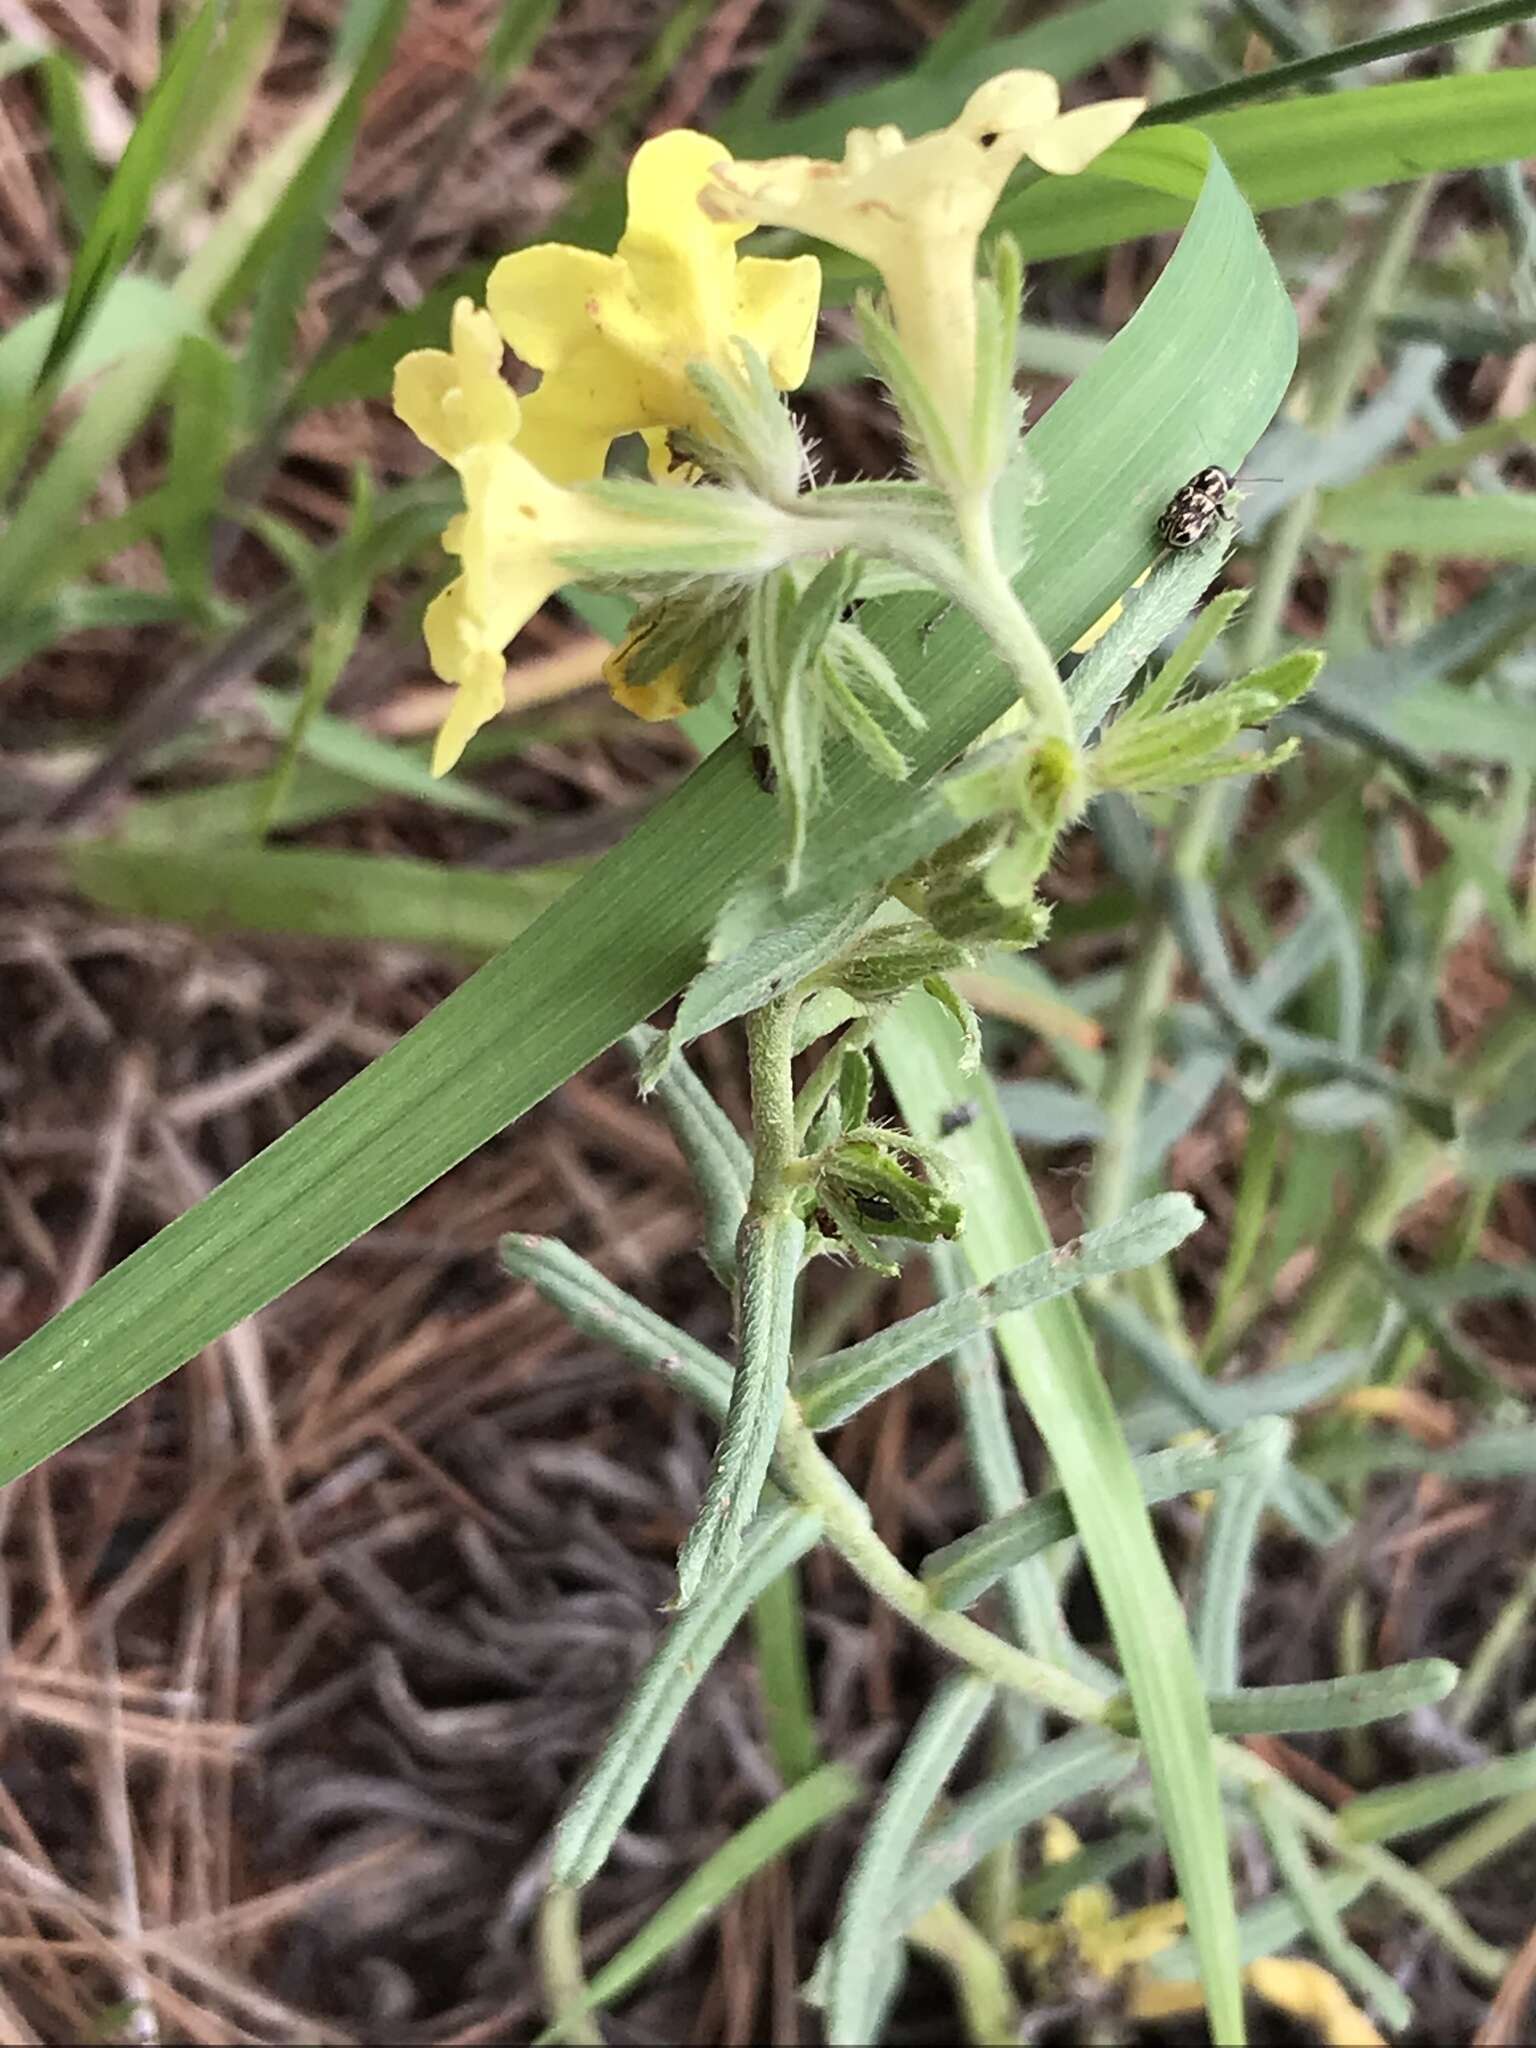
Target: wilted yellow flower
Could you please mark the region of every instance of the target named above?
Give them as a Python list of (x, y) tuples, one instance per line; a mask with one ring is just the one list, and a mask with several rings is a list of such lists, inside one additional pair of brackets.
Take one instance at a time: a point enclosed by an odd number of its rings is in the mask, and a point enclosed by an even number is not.
[(690, 668), (684, 660), (675, 661), (644, 682), (637, 683), (629, 679), (629, 662), (635, 648), (649, 629), (642, 623), (636, 626), (611, 651), (602, 663), (602, 674), (615, 701), (647, 722), (660, 722), (679, 716), (689, 705)]
[(1026, 156), (1048, 173), (1074, 173), (1083, 169), (1130, 128), (1145, 106), (1143, 99), (1117, 99), (1061, 113), (1057, 81), (1045, 72), (1021, 70), (1000, 74), (977, 89), (953, 125), (909, 142), (895, 126), (849, 132), (842, 163), (796, 157), (722, 165), (703, 193), (704, 208), (722, 220), (789, 227), (842, 247), (873, 265), (884, 279), (897, 332), (917, 373), (941, 407), (959, 442), (970, 413), (976, 350), (975, 280), (978, 240), (1011, 172)]
[(524, 405), (519, 447), (549, 476), (564, 484), (600, 477), (611, 441), (630, 432), (642, 433), (657, 477), (672, 468), (666, 437), (673, 428), (708, 434), (709, 408), (686, 375), (689, 362), (705, 361), (724, 374), (739, 374), (738, 337), (752, 344), (782, 391), (798, 386), (809, 364), (820, 291), (820, 268), (814, 257), (737, 259), (734, 248), (750, 224), (709, 219), (700, 206), (700, 193), (715, 166), (730, 164), (729, 151), (705, 135), (678, 129), (643, 144), (629, 166), (627, 227), (614, 255), (548, 243), (507, 256), (491, 271), (487, 302), (504, 338), (522, 359), (545, 374)]
[[(1087, 1885), (1068, 1893), (1054, 1922), (1017, 1921), (1008, 1928), (1007, 1945), (1040, 1971), (1066, 1958), (1080, 1960), (1104, 1985), (1124, 1984), (1128, 2019), (1152, 2020), (1202, 2011), (1206, 1994), (1197, 1982), (1155, 1977), (1140, 1966), (1172, 1945), (1185, 1924), (1184, 1908), (1178, 1900), (1126, 1913), (1119, 1912), (1113, 1893), (1104, 1885)], [(1244, 1981), (1259, 1997), (1313, 2026), (1327, 2048), (1386, 2048), (1381, 2036), (1332, 1973), (1316, 1963), (1286, 1956), (1257, 1959), (1243, 1970)], [(1078, 1851), (1078, 1837), (1062, 1819), (1052, 1815), (1044, 1823), (1042, 1854), (1046, 1865), (1060, 1864)]]

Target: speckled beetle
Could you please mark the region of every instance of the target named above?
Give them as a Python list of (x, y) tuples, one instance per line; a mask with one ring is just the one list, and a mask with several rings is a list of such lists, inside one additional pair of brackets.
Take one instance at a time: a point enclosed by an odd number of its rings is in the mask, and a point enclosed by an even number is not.
[(1193, 477), (1176, 493), (1160, 516), (1157, 525), (1158, 535), (1170, 549), (1185, 549), (1197, 545), (1208, 537), (1220, 520), (1232, 516), (1225, 510), (1225, 501), (1233, 490), (1234, 480), (1231, 474), (1217, 465), (1209, 465)]

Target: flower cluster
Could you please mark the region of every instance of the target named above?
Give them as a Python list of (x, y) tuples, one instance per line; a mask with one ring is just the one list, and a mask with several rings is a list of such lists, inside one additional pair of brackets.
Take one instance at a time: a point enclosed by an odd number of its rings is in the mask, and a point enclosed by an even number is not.
[[(848, 522), (829, 519), (795, 536), (751, 512), (743, 499), (792, 500), (805, 467), (802, 455), (776, 461), (787, 419), (766, 419), (764, 404), (801, 383), (810, 359), (821, 281), (815, 257), (740, 257), (736, 246), (755, 226), (782, 226), (837, 244), (873, 264), (884, 281), (894, 342), (912, 389), (935, 394), (941, 429), (925, 439), (962, 450), (977, 392), (978, 239), (1009, 175), (1026, 157), (1050, 173), (1079, 171), (1132, 124), (1143, 103), (1124, 99), (1063, 114), (1052, 78), (1021, 70), (988, 81), (950, 127), (909, 142), (894, 127), (850, 133), (841, 164), (798, 158), (741, 164), (709, 136), (678, 130), (644, 144), (630, 165), (627, 226), (614, 254), (549, 243), (506, 256), (490, 273), (485, 311), (464, 300), (454, 310), (450, 348), (413, 352), (396, 366), (395, 410), (416, 435), (459, 472), (466, 508), (443, 536), (461, 571), (429, 608), (424, 628), (434, 670), (458, 690), (433, 757), (437, 773), (453, 766), (474, 731), (505, 705), (505, 646), (558, 585), (576, 575), (627, 582), (630, 593), (659, 604), (709, 578), (734, 595), (797, 556), (823, 561), (849, 544)], [(635, 648), (661, 649), (649, 611), (607, 671), (617, 697), (645, 717), (673, 716), (715, 678), (684, 656), (635, 666)], [(871, 730), (875, 721), (817, 666), (817, 686), (835, 698), (830, 714), (894, 774), (902, 757)], [(643, 440), (655, 494), (601, 481), (614, 442), (632, 434)], [(502, 377), (504, 344), (541, 379), (521, 404)], [(701, 479), (710, 483), (707, 523), (677, 505)], [(951, 453), (948, 478), (964, 477), (964, 456)]]

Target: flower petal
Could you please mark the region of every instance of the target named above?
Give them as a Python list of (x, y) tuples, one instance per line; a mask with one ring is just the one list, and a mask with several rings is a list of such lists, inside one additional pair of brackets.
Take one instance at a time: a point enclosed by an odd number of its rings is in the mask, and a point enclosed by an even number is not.
[(488, 441), (510, 441), (519, 429), (518, 399), (501, 378), (502, 341), (490, 316), (465, 297), (457, 301), (452, 318), (450, 351), (432, 350), (414, 351), (396, 364), (393, 394), (395, 412), (427, 447), (451, 462), (470, 448)]
[(1055, 175), (1078, 174), (1129, 130), (1146, 107), (1145, 99), (1125, 98), (1086, 105), (1063, 115), (1030, 140), (1026, 153), (1039, 168)]
[(735, 330), (763, 356), (775, 384), (782, 390), (796, 390), (808, 371), (814, 342), (821, 287), (821, 269), (816, 257), (805, 255), (788, 260), (750, 257), (740, 260), (736, 272), (738, 318)]
[(589, 342), (592, 334), (591, 303), (622, 283), (622, 267), (614, 256), (553, 242), (532, 247), (501, 258), (492, 269), (486, 285), (486, 305), (506, 342), (528, 366), (548, 372)]

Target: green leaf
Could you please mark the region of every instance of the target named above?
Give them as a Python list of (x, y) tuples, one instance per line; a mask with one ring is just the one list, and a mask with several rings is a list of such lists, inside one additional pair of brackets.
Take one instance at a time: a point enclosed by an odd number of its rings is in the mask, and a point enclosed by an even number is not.
[(1093, 1280), (1149, 1264), (1166, 1255), (1200, 1225), (1201, 1213), (1187, 1195), (1167, 1193), (1140, 1204), (1114, 1223), (1041, 1254), (985, 1285), (950, 1297), (816, 1363), (799, 1377), (795, 1392), (808, 1425), (818, 1431), (840, 1425), (867, 1404), (970, 1337), (993, 1328), (1003, 1316), (1036, 1307)]
[[(1251, 1688), (1208, 1698), (1212, 1730), (1225, 1735), (1317, 1732), (1364, 1726), (1440, 1702), (1453, 1690), (1459, 1676), (1458, 1668), (1447, 1660), (1435, 1658), (1409, 1661), (1382, 1671), (1307, 1683)], [(1128, 1700), (1112, 1703), (1105, 1720), (1120, 1734), (1137, 1732), (1137, 1715)]]
[(1387, 1786), (1355, 1798), (1342, 1808), (1337, 1819), (1341, 1833), (1352, 1842), (1381, 1842), (1440, 1824), (1481, 1806), (1536, 1790), (1536, 1747), (1510, 1757), (1426, 1776), (1404, 1785)]
[[(655, 1085), (655, 1096), (688, 1165), (705, 1217), (705, 1256), (724, 1287), (733, 1285), (737, 1259), (737, 1238), (746, 1209), (753, 1172), (751, 1149), (709, 1090), (684, 1059), (674, 1059)], [(624, 1041), (638, 1064), (642, 1064), (660, 1035), (646, 1026), (637, 1026)]]
[(806, 1236), (805, 1221), (792, 1214), (750, 1215), (738, 1239), (738, 1355), (727, 1416), (702, 1504), (678, 1558), (679, 1606), (690, 1605), (734, 1567), (745, 1531), (757, 1509), (782, 1418), (789, 1377), (797, 1283)]
[[(1229, 1396), (1237, 1390), (1217, 1387), (1205, 1378), (1195, 1365), (1129, 1303), (1093, 1300), (1089, 1310), (1097, 1325), (1130, 1352), (1189, 1418), (1211, 1429), (1220, 1429), (1234, 1418)], [(1349, 1521), (1327, 1490), (1308, 1474), (1288, 1466), (1276, 1475), (1272, 1499), (1274, 1505), (1306, 1539), (1324, 1548), (1347, 1532)]]
[(796, 1562), (820, 1538), (820, 1516), (803, 1508), (780, 1505), (762, 1514), (750, 1529), (732, 1570), (706, 1587), (697, 1601), (675, 1618), (643, 1672), (595, 1766), (585, 1778), (555, 1829), (552, 1882), (580, 1887), (601, 1869), (615, 1837), (636, 1806), (685, 1707), (751, 1602), (776, 1575)]
[[(921, 1579), (938, 1605), (951, 1611), (969, 1606), (1010, 1569), (1078, 1532), (1066, 1494), (1054, 1489), (986, 1523), (927, 1556), (920, 1567)], [(1255, 1489), (1262, 1500), (1263, 1482), (1283, 1458), (1289, 1442), (1289, 1428), (1276, 1418), (1263, 1418), (1240, 1426), (1230, 1437), (1198, 1445), (1177, 1446), (1132, 1460), (1140, 1494), (1149, 1506), (1216, 1486), (1239, 1497)]]
[(926, 1708), (902, 1752), (857, 1853), (818, 1976), (823, 1995), (827, 2038), (830, 2044), (864, 2044), (877, 2037), (889, 1975), (889, 1953), (899, 1937), (893, 1908), (922, 1824), (994, 1698), (996, 1689), (973, 1675), (946, 1678)]
[(1309, 1855), (1299, 1827), (1263, 1784), (1255, 1787), (1252, 1799), (1283, 1883), (1296, 1902), (1313, 1943), (1340, 1981), (1350, 1985), (1377, 2009), (1396, 2032), (1411, 2026), (1415, 2011), (1400, 1986), (1348, 1938)]
[[(1372, 85), (1207, 115), (1197, 128), (1222, 155), (1248, 204), (1258, 212), (1454, 170), (1526, 157), (1536, 113), (1536, 67)], [(1189, 190), (1178, 143), (1160, 151), (1164, 139), (1193, 129), (1136, 129), (1074, 178), (1041, 180), (997, 209), (992, 228), (1014, 234), (1028, 262), (1086, 252), (1177, 227), (1187, 216), (1187, 201), (1173, 192)]]
[(613, 1347), (636, 1364), (676, 1386), (715, 1419), (724, 1422), (731, 1396), (732, 1374), (728, 1365), (711, 1350), (639, 1304), (558, 1240), (509, 1233), (499, 1242), (500, 1262), (513, 1277), (528, 1281), (579, 1330), (601, 1345)]
[[(365, 1074), (96, 1285), (13, 1355), (0, 1375), (0, 1480), (15, 1476), (138, 1393), (385, 1217), (538, 1101), (697, 974), (722, 907), (748, 881), (765, 879), (779, 857), (778, 818), (754, 783), (742, 744), (729, 741), (529, 931)], [(1225, 171), (1214, 163), (1190, 230), (1137, 314), (1027, 438), (1054, 513), (1019, 586), (1039, 629), (1057, 650), (1069, 645), (1153, 556), (1155, 513), (1170, 487), (1212, 456), (1234, 463), (1270, 417), (1290, 376), (1295, 330), (1284, 292)], [(861, 622), (906, 675), (931, 723), (914, 745), (917, 778), (931, 777), (1014, 701), (1012, 681), (960, 620), (921, 642), (931, 604), (902, 596), (865, 606)], [(856, 854), (872, 822), (911, 800), (847, 753), (830, 760), (828, 798), (813, 823), (806, 872), (818, 875)], [(1189, 386), (1204, 380), (1209, 397), (1198, 423), (1190, 417)]]
[[(1214, 1767), (1209, 1720), (1182, 1613), (1136, 1483), (1135, 1469), (1074, 1297), (1063, 1297), (1000, 1323), (996, 1336), (1017, 1388), (1046, 1444), (1070, 1505), (1141, 1722), (1158, 1808), (1196, 1942), (1213, 2031), (1219, 2040), (1242, 2041), (1243, 2018), (1225, 1827)], [(985, 1079), (961, 1082), (948, 1021), (910, 1001), (877, 1033), (877, 1048), (907, 1123), (920, 1135), (935, 1135), (946, 1111), (970, 1100), (978, 1113), (944, 1145), (966, 1192), (970, 1214), (962, 1250), (981, 1283), (1047, 1249), (1050, 1239), (1032, 1189)]]
[(1402, 552), (1432, 559), (1449, 557), (1493, 561), (1536, 562), (1536, 504), (1528, 495), (1514, 492), (1483, 496), (1383, 494), (1323, 497), (1316, 525), (1324, 538), (1373, 551)]
[(152, 199), (174, 149), (189, 98), (201, 85), (225, 12), (217, 0), (207, 0), (173, 42), (155, 84), (138, 115), (115, 172), (94, 213), (91, 227), (76, 257), (56, 327), (37, 375), (38, 387), (46, 385), (65, 365), (84, 327), (132, 253), (147, 220)]
[(254, 931), (310, 937), (396, 941), (477, 959), (492, 954), (528, 926), (569, 888), (581, 870), (565, 863), (498, 875), (401, 858), (319, 851), (206, 844), (184, 849), (89, 841), (67, 842), (63, 851), (71, 879), (85, 897), (116, 912), (179, 923), (210, 932)]
[[(77, 339), (60, 383), (66, 391), (142, 348), (207, 332), (202, 314), (166, 286), (149, 277), (131, 273), (117, 277), (101, 295), (97, 312)], [(22, 405), (39, 376), (59, 327), (64, 302), (60, 299), (37, 308), (12, 326), (0, 341), (0, 405), (8, 412)]]
[(946, 1814), (922, 1836), (910, 1854), (894, 1890), (887, 1930), (895, 1934), (952, 1890), (996, 1847), (1014, 1837), (1020, 1830), (1079, 1799), (1107, 1790), (1130, 1775), (1139, 1761), (1135, 1748), (1096, 1730), (1080, 1730), (1046, 1744), (1019, 1763), (987, 1779), (952, 1804)]
[(815, 912), (779, 928), (757, 932), (755, 915), (746, 914), (745, 905), (726, 905), (711, 937), (711, 963), (690, 983), (669, 1030), (659, 1036), (643, 1060), (640, 1076), (642, 1094), (656, 1086), (674, 1055), (703, 1034), (759, 1008), (796, 985), (827, 959), (835, 958), (875, 907), (873, 897), (848, 906), (844, 904)]

